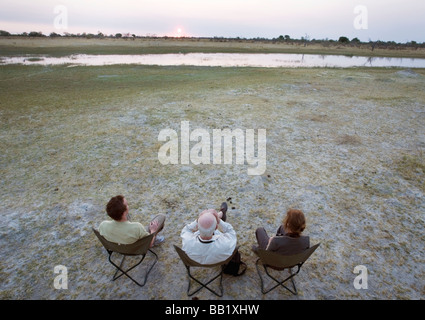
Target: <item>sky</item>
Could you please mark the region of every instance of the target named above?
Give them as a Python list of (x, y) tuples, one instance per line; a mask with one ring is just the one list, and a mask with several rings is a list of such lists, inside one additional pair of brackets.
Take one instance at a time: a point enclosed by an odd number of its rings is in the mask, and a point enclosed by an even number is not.
[(63, 34), (67, 32), (72, 34), (101, 32), (107, 35), (119, 33), (128, 33), (140, 36), (186, 36), (191, 37), (274, 38), (287, 35), (295, 39), (329, 39), (338, 40), (341, 35), (350, 39), (357, 38), (363, 41), (393, 41), (403, 43), (414, 41), (420, 43), (425, 42), (425, 0), (419, 0), (0, 0), (0, 29), (14, 34), (35, 31), (48, 35), (52, 32)]

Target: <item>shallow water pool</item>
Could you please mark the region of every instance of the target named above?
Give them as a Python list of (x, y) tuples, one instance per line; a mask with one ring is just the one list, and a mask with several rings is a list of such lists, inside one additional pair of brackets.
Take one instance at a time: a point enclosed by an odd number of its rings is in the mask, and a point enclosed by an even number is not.
[(224, 53), (190, 53), (186, 54), (157, 54), (135, 55), (88, 55), (80, 54), (64, 57), (34, 56), (0, 57), (0, 65), (16, 64), (31, 65), (57, 65), (66, 64), (70, 66), (94, 66), (126, 64), (170, 66), (194, 66), (227, 67), (264, 67), (268, 68), (287, 67), (293, 68), (300, 67), (331, 67), (340, 68), (363, 67), (392, 67), (415, 68), (425, 68), (425, 59), (413, 58), (366, 57), (356, 56), (328, 55), (296, 54), (246, 54)]

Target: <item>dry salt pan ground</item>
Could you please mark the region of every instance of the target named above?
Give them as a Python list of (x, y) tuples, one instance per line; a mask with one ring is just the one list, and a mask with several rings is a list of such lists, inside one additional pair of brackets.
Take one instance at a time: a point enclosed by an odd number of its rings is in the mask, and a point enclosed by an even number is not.
[[(236, 229), (242, 257), (249, 269), (241, 278), (224, 277), (224, 299), (422, 299), (425, 293), (424, 248), (425, 202), (424, 197), (425, 151), (425, 72), (421, 70), (375, 69), (287, 69), (159, 67), (118, 66), (102, 67), (37, 67), (5, 66), (1, 71), (0, 92), (1, 140), (0, 173), (2, 178), (0, 197), (2, 222), (0, 228), (0, 298), (5, 299), (189, 299), (186, 294), (187, 278), (185, 269), (172, 245), (181, 243), (179, 235), (184, 225), (206, 208), (218, 208), (221, 202), (229, 198), (228, 220)], [(197, 165), (191, 164), (163, 165), (158, 161), (159, 131), (170, 128), (179, 132), (181, 121), (189, 121), (191, 129), (267, 129), (267, 170), (262, 176), (248, 176), (247, 165)], [(107, 254), (90, 229), (107, 218), (104, 208), (109, 198), (123, 193), (129, 201), (131, 219), (146, 224), (157, 213), (166, 214), (165, 242), (153, 249), (160, 257), (144, 288), (140, 288), (127, 279), (111, 280), (114, 270), (107, 260)], [(293, 296), (282, 288), (265, 295), (261, 294), (251, 246), (255, 243), (255, 229), (263, 225), (272, 235), (289, 207), (303, 209), (307, 218), (306, 234), (310, 236), (312, 244), (321, 243), (319, 248), (304, 266), (296, 279), (299, 296)], [(54, 267), (64, 265), (68, 271), (68, 289), (58, 291), (54, 286)], [(353, 271), (357, 265), (364, 265), (368, 272), (368, 289), (358, 290), (352, 285), (356, 275)], [(201, 299), (217, 299), (207, 291), (201, 291), (196, 296)], [(140, 278), (144, 271), (143, 266), (131, 274)]]

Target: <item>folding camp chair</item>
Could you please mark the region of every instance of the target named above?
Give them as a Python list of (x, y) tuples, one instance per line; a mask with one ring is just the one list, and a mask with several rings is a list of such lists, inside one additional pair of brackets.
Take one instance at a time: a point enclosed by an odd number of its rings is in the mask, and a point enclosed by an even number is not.
[[(189, 277), (188, 282), (188, 287), (187, 292), (188, 296), (192, 296), (203, 288), (207, 289), (211, 292), (220, 297), (224, 296), (223, 295), (223, 288), (222, 283), (223, 271), (225, 267), (229, 262), (238, 249), (237, 246), (234, 251), (230, 257), (224, 261), (214, 264), (201, 264), (191, 259), (182, 249), (175, 245), (174, 247), (187, 270), (188, 276)], [(209, 268), (220, 267), (220, 272), (212, 278), (204, 283), (194, 277), (191, 273), (190, 268), (192, 267)], [(218, 292), (207, 286), (216, 279), (219, 278), (219, 288)], [(197, 289), (190, 292), (191, 286), (191, 279), (198, 283), (200, 285)]]
[[(295, 285), (294, 278), (299, 272), (302, 266), (305, 262), (312, 254), (318, 247), (321, 244), (319, 243), (315, 245), (298, 254), (288, 256), (279, 254), (278, 253), (261, 249), (254, 250), (258, 257), (256, 264), (257, 271), (260, 278), (261, 286), (262, 293), (265, 294), (271, 291), (277, 287), (282, 286), (296, 296), (298, 293)], [(267, 275), (277, 283), (277, 284), (272, 287), (268, 289), (264, 289), (264, 283), (259, 267), (259, 263), (262, 264)], [(282, 281), (278, 280), (270, 274), (268, 268), (280, 271), (287, 269), (289, 269), (290, 275)], [(283, 284), (290, 279), (292, 284), (293, 290)], [(297, 269), (295, 273), (292, 272), (292, 268), (297, 267)]]
[[(124, 274), (139, 286), (142, 287), (146, 284), (147, 278), (154, 265), (155, 265), (158, 259), (157, 254), (150, 249), (150, 245), (155, 234), (153, 233), (143, 238), (142, 238), (131, 244), (119, 244), (106, 240), (96, 229), (92, 228), (95, 234), (105, 248), (109, 255), (109, 262), (117, 269), (114, 275), (112, 280), (114, 281), (119, 278)], [(149, 267), (146, 272), (144, 279), (142, 283), (139, 283), (127, 273), (142, 263), (147, 253), (148, 252), (153, 254), (155, 258), (153, 262)], [(140, 260), (135, 264), (130, 267), (126, 270), (123, 270), (123, 264), (126, 256), (141, 256)], [(121, 254), (123, 257), (119, 265), (115, 263), (112, 259), (113, 253)]]

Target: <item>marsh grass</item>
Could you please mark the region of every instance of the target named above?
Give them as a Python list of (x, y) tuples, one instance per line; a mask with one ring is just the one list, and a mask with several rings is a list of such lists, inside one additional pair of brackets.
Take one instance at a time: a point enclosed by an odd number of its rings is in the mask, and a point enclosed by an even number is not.
[(135, 54), (194, 53), (198, 52), (207, 53), (302, 53), (306, 54), (358, 56), (379, 57), (413, 57), (423, 58), (425, 54), (424, 48), (405, 47), (398, 50), (379, 48), (372, 49), (370, 44), (364, 44), (355, 46), (349, 45), (343, 45), (337, 42), (333, 43), (310, 43), (306, 46), (302, 43), (295, 43), (246, 40), (248, 41), (224, 41), (212, 39), (181, 38), (155, 39), (151, 38), (130, 40), (131, 39), (95, 39), (73, 38), (48, 38), (2, 37), (0, 41), (0, 52), (4, 55), (46, 54), (50, 56), (66, 56), (74, 54)]
[[(307, 215), (307, 232), (313, 243), (321, 242), (321, 246), (306, 264), (296, 284), (301, 293), (296, 299), (417, 299), (423, 296), (424, 165), (423, 161), (424, 107), (424, 70), (416, 70), (418, 76), (408, 77), (394, 69), (278, 69), (122, 66), (91, 67), (3, 66), (0, 70), (0, 138), (2, 149), (0, 160), (2, 214), (4, 222), (0, 228), (1, 259), (0, 266), (0, 296), (6, 299), (186, 299), (186, 272), (171, 244), (181, 243), (179, 235), (183, 226), (205, 208), (217, 208), (230, 197), (228, 218), (237, 231), (241, 254), (248, 265), (248, 272), (239, 279), (224, 277), (225, 299), (295, 299), (279, 289), (265, 297), (261, 295), (251, 246), (255, 243), (255, 229), (263, 225), (272, 236), (289, 207), (301, 208)], [(246, 165), (161, 165), (156, 157), (161, 144), (157, 138), (161, 129), (170, 128), (178, 130), (182, 120), (190, 121), (191, 130), (198, 128), (210, 130), (217, 128), (267, 129), (267, 172), (261, 176), (248, 176)], [(160, 259), (146, 287), (142, 290), (122, 278), (112, 283), (113, 268), (108, 268), (107, 255), (90, 230), (106, 218), (104, 207), (109, 197), (123, 193), (129, 200), (131, 219), (145, 224), (158, 213), (166, 213), (165, 242), (155, 249)], [(358, 291), (352, 287), (354, 266), (365, 264), (370, 272), (370, 290)], [(63, 291), (53, 289), (53, 267), (59, 263), (69, 268), (69, 290)], [(212, 299), (208, 292), (200, 292), (198, 299)]]

